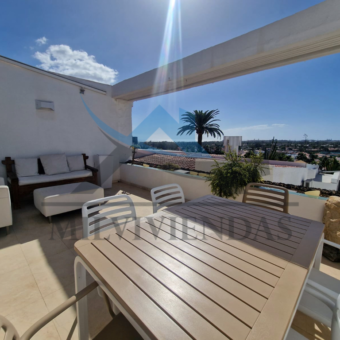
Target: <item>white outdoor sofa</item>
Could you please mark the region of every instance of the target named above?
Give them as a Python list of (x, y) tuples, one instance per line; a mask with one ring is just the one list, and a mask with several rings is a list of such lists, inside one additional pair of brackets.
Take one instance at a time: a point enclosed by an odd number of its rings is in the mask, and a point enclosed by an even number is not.
[(11, 203), (9, 190), (8, 186), (5, 185), (4, 180), (4, 179), (0, 177), (0, 224), (0, 228), (6, 227), (7, 229), (7, 235), (9, 232), (9, 228), (12, 224), (12, 218)]
[(39, 174), (35, 176), (27, 176), (21, 177), (17, 175), (15, 168), (15, 160), (10, 157), (6, 157), (1, 163), (5, 165), (7, 174), (7, 181), (14, 209), (19, 209), (21, 199), (25, 196), (33, 193), (35, 189), (55, 186), (73, 183), (86, 182), (97, 184), (97, 174), (98, 170), (86, 164), (86, 160), (89, 158), (86, 154), (82, 154), (84, 163), (83, 170), (73, 171), (51, 175), (46, 175), (39, 157), (38, 160), (38, 164)]

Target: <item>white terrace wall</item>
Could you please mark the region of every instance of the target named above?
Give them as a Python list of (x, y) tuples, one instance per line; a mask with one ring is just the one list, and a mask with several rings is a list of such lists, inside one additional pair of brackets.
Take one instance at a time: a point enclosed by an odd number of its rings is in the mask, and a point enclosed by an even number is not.
[[(203, 177), (178, 174), (174, 173), (174, 172), (140, 166), (133, 166), (129, 164), (121, 164), (121, 180), (128, 183), (148, 189), (167, 184), (176, 183), (182, 187), (186, 200), (190, 200), (211, 194), (211, 190), (208, 181), (207, 183)], [(323, 213), (325, 205), (325, 199), (315, 197), (311, 197), (301, 194), (296, 194), (290, 193), (290, 199), (289, 214), (322, 222)], [(242, 201), (243, 193), (236, 198), (236, 201)]]
[[(53, 153), (65, 153), (69, 155), (83, 153), (90, 155), (89, 165), (93, 165), (93, 154), (110, 154), (114, 155), (117, 170), (113, 180), (119, 180), (119, 161), (126, 161), (131, 154), (130, 150), (119, 148), (101, 131), (90, 116), (81, 100), (79, 91), (82, 84), (72, 83), (37, 72), (31, 70), (0, 59), (0, 160), (4, 160), (5, 156), (16, 157), (30, 157)], [(87, 84), (106, 90), (108, 94), (103, 94), (86, 88), (83, 98), (93, 113), (108, 125), (124, 135), (130, 135), (132, 127), (131, 118), (132, 103), (120, 100), (116, 101), (111, 96), (110, 86), (87, 81)], [(36, 110), (35, 99), (53, 101), (56, 111)], [(0, 178), (5, 176), (5, 167), (0, 162)]]
[(193, 176), (175, 174), (174, 172), (134, 165), (126, 164), (121, 164), (121, 180), (147, 189), (150, 189), (155, 187), (173, 183), (179, 184), (182, 188), (186, 199), (190, 200), (212, 193), (208, 184), (204, 179)]

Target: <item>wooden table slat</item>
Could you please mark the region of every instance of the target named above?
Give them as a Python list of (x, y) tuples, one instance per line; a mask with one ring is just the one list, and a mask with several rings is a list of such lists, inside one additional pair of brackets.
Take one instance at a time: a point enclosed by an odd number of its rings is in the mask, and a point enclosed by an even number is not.
[[(177, 210), (176, 214), (188, 219), (191, 219), (193, 222), (205, 224), (204, 225), (217, 228), (219, 231), (233, 239), (237, 240), (255, 247), (255, 248), (260, 249), (273, 255), (278, 256), (288, 261), (292, 258), (293, 251), (286, 247), (282, 246), (276, 246), (269, 240), (258, 237), (256, 240), (246, 237), (245, 233), (241, 234), (234, 231), (225, 230), (220, 224), (212, 220), (208, 220), (204, 218), (197, 216), (197, 214), (184, 211), (185, 210)], [(168, 210), (166, 211), (173, 212)]]
[(227, 230), (231, 236), (231, 237), (240, 238), (240, 237), (245, 238), (253, 239), (260, 243), (266, 244), (266, 245), (290, 254), (293, 254), (295, 249), (296, 244), (290, 243), (288, 245), (281, 243), (277, 242), (274, 238), (268, 238), (266, 232), (264, 236), (259, 236), (259, 232), (253, 231), (250, 222), (245, 230), (233, 227), (232, 223), (229, 225), (226, 220), (222, 221), (221, 219), (216, 218), (212, 218), (213, 215), (205, 213), (199, 213), (199, 211), (185, 207), (177, 211), (178, 213), (182, 213), (194, 218), (204, 221), (217, 227)]
[(296, 228), (289, 223), (290, 217), (288, 214), (285, 214), (280, 222), (278, 221), (273, 221), (265, 216), (256, 216), (250, 213), (245, 214), (244, 211), (239, 210), (227, 205), (225, 205), (222, 210), (209, 200), (206, 205), (205, 202), (194, 205), (200, 209), (203, 208), (205, 212), (207, 208), (213, 213), (218, 213), (218, 215), (226, 217), (234, 216), (237, 224), (237, 217), (245, 218), (244, 217), (252, 223), (254, 223), (254, 228), (258, 229), (258, 227), (264, 218), (269, 229), (274, 230), (281, 233), (286, 235), (288, 234), (300, 239), (302, 238), (306, 231), (306, 229)]
[(178, 212), (199, 220), (203, 221), (207, 223), (226, 230), (231, 237), (238, 239), (252, 239), (258, 242), (291, 255), (296, 251), (293, 247), (289, 246), (279, 243), (265, 237), (259, 236), (258, 233), (252, 233), (250, 228), (250, 232), (243, 230), (230, 227), (230, 229), (226, 224), (215, 219), (210, 218), (205, 215), (201, 214), (201, 215), (196, 212), (198, 211), (190, 211), (187, 209), (178, 210)]
[[(197, 339), (207, 339), (208, 336), (216, 339), (225, 339), (225, 335), (224, 335), (210, 323), (197, 313), (189, 306), (160, 283), (147, 273), (144, 269), (140, 267), (115, 247), (107, 241), (101, 241), (92, 241), (92, 244), (115, 266), (145, 294), (173, 320), (183, 329), (186, 329), (189, 335)], [(155, 314), (153, 318), (158, 318)]]
[[(190, 226), (195, 226), (195, 230), (201, 232), (217, 239), (221, 239), (225, 243), (239, 250), (249, 254), (272, 264), (281, 268), (284, 268), (291, 257), (289, 254), (284, 254), (280, 251), (275, 250), (275, 248), (273, 252), (272, 248), (262, 245), (260, 250), (257, 246), (258, 246), (256, 241), (249, 239), (241, 239), (241, 240), (230, 237), (228, 232), (218, 227), (209, 224), (202, 221), (192, 220), (186, 215), (179, 212), (174, 213), (167, 211), (162, 212), (174, 218), (183, 220), (182, 224), (184, 223)], [(287, 259), (281, 258), (286, 255), (287, 255)]]
[[(168, 233), (161, 230), (157, 230), (157, 237), (169, 243), (177, 248), (201, 261), (210, 266), (218, 270), (229, 277), (261, 295), (267, 297), (272, 293), (273, 287), (259, 280), (224, 262), (217, 258), (198, 249), (187, 243), (173, 237)], [(143, 229), (152, 233), (156, 236), (154, 226), (153, 228), (148, 224), (141, 223), (140, 226)]]
[[(214, 283), (220, 287), (257, 310), (261, 311), (267, 299), (245, 286), (241, 285), (234, 280), (217, 270), (184, 252), (159, 238), (155, 238), (153, 234), (137, 226), (135, 233), (136, 237), (139, 237), (161, 250), (178, 261), (182, 263)], [(130, 228), (129, 231), (133, 232)]]
[[(111, 265), (111, 262), (105, 257), (90, 243), (88, 244), (76, 249), (78, 253), (93, 270), (101, 281), (105, 284), (111, 292), (127, 311), (139, 324), (151, 339), (167, 339), (171, 340), (186, 339), (193, 339), (182, 329), (166, 314), (136, 286), (117, 268)], [(155, 317), (157, 317), (157, 323), (155, 323)]]
[[(259, 237), (268, 238), (279, 244), (280, 244), (296, 249), (299, 245), (303, 236), (298, 239), (292, 236), (290, 237), (285, 233), (277, 232), (270, 228), (265, 219), (263, 219), (259, 225), (255, 226), (249, 221), (247, 217), (240, 219), (233, 216), (226, 218), (221, 214), (216, 213), (200, 207), (183, 207), (183, 210), (193, 212), (198, 216), (203, 216), (209, 220), (215, 221), (219, 224), (226, 229), (231, 229), (242, 234), (244, 231), (249, 232), (250, 237), (258, 236)], [(239, 222), (244, 222), (245, 225), (243, 225)]]
[(197, 238), (192, 238), (187, 234), (183, 233), (182, 231), (171, 226), (163, 222), (154, 219), (152, 225), (164, 231), (205, 252), (210, 255), (211, 255), (244, 272), (273, 287), (275, 286), (278, 280), (278, 277), (264, 271), (252, 265), (229, 254), (222, 251), (214, 246), (204, 242)]
[[(111, 243), (125, 255), (146, 272), (160, 283), (173, 294), (180, 299), (194, 310), (205, 318), (209, 322), (230, 338), (235, 339), (245, 339), (251, 328), (245, 325), (244, 321), (238, 319), (213, 301), (205, 296), (200, 291), (193, 287), (180, 277), (158, 263), (125, 240), (119, 239), (119, 235), (111, 235), (109, 242)], [(106, 245), (102, 242), (100, 246), (101, 251)], [(209, 310), (210, 314), (204, 314), (204, 310)], [(125, 272), (126, 269), (122, 266), (121, 270)], [(183, 322), (187, 322), (185, 319)]]
[(307, 275), (307, 270), (296, 265), (289, 263), (286, 269), (268, 301), (265, 306), (260, 316), (252, 329), (252, 331), (247, 338), (247, 340), (265, 340), (282, 339), (289, 324), (289, 322), (293, 316), (293, 312), (302, 289), (302, 287)]
[[(278, 219), (284, 215), (285, 213), (264, 208), (252, 206), (251, 204), (247, 204), (239, 202), (232, 200), (228, 200), (227, 204), (234, 204), (235, 208), (239, 208), (244, 210), (253, 212), (255, 214), (260, 214), (266, 216), (268, 216), (268, 218), (272, 218), (274, 220)], [(295, 215), (290, 215), (292, 222), (295, 226), (296, 227), (307, 229), (309, 224), (312, 221)], [(220, 201), (222, 205), (227, 203), (226, 202), (222, 203), (225, 199), (215, 196), (213, 196), (209, 195), (208, 200), (211, 200)], [(201, 198), (197, 200), (201, 200), (203, 198)], [(189, 202), (193, 203), (193, 201)]]
[(196, 236), (204, 242), (209, 244), (246, 262), (278, 277), (281, 275), (284, 269), (278, 266), (274, 265), (269, 262), (248, 253), (232, 246), (231, 246), (223, 240), (223, 236), (217, 237), (216, 233), (209, 229), (205, 230), (202, 230), (200, 225), (195, 224), (191, 222), (186, 223), (186, 225), (181, 223), (184, 223), (182, 218), (177, 218), (172, 215), (167, 215), (165, 214), (160, 217), (155, 217), (154, 220), (169, 224), (193, 237)]
[[(162, 216), (166, 215), (168, 217), (177, 221), (182, 225), (184, 224), (195, 228), (195, 230), (199, 232), (214, 238), (217, 240), (220, 240), (224, 243), (238, 250), (267, 262), (273, 265), (284, 269), (288, 262), (276, 256), (271, 254), (267, 251), (262, 250), (257, 248), (253, 245), (254, 241), (250, 240), (245, 240), (251, 242), (250, 244), (244, 242), (244, 240), (237, 240), (229, 236), (223, 229), (212, 226), (207, 226), (204, 222), (201, 224), (194, 221), (190, 220), (184, 215), (179, 213), (175, 214), (170, 213), (166, 212), (162, 212)], [(157, 218), (158, 216), (154, 217)]]
[(294, 263), (304, 267), (309, 268), (311, 264), (310, 259), (315, 257), (314, 256), (318, 248), (320, 232), (322, 234), (323, 229), (323, 225), (318, 222), (312, 222), (307, 232), (306, 233), (304, 238), (300, 244), (300, 247), (296, 251), (291, 260)]
[(181, 262), (172, 257), (165, 252), (139, 237), (131, 231), (132, 232), (125, 232), (120, 234), (121, 237), (129, 242), (144, 253), (163, 266), (180, 277), (183, 280), (197, 289), (206, 296), (239, 319), (240, 319), (249, 326), (253, 326), (259, 314), (258, 311), (223, 289), (216, 283), (206, 279), (206, 278)]

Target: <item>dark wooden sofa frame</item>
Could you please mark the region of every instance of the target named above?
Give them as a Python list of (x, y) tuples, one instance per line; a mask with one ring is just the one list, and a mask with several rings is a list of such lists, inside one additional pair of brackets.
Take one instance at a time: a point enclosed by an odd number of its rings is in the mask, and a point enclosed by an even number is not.
[[(84, 161), (85, 169), (92, 171), (92, 176), (61, 180), (57, 181), (41, 183), (32, 184), (21, 186), (19, 185), (19, 181), (17, 175), (13, 169), (13, 165), (15, 165), (15, 161), (10, 158), (12, 157), (5, 157), (5, 160), (2, 161), (6, 168), (7, 178), (9, 178), (8, 185), (10, 192), (13, 208), (14, 209), (19, 209), (21, 199), (26, 196), (33, 193), (34, 190), (40, 188), (60, 185), (73, 183), (84, 182), (89, 182), (97, 185), (97, 175), (98, 169), (92, 167), (88, 165), (86, 161), (89, 157), (85, 154), (82, 154)], [(39, 174), (45, 174), (40, 158), (38, 158), (38, 170)]]

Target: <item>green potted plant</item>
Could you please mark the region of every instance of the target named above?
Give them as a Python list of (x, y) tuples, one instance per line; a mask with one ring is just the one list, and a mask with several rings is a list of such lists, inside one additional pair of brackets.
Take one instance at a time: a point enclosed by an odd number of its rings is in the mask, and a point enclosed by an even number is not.
[(235, 152), (230, 151), (230, 152), (225, 153), (225, 163), (220, 163), (215, 160), (215, 164), (212, 169), (207, 179), (210, 183), (212, 193), (217, 196), (227, 198), (232, 197), (235, 199), (238, 194), (240, 194), (248, 183), (261, 182), (262, 180), (261, 174), (263, 173), (265, 168), (262, 164), (263, 156), (261, 155), (257, 156), (251, 155), (249, 161), (243, 159)]

